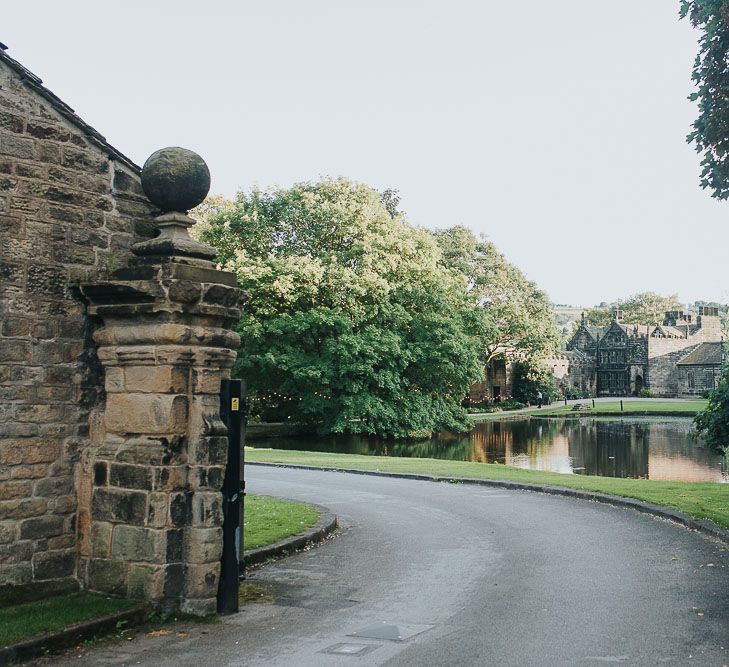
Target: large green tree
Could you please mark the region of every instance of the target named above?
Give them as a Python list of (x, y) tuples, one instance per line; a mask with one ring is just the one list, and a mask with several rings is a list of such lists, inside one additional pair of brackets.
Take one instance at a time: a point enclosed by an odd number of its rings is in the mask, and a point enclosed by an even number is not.
[(483, 329), (483, 311), (473, 305), (466, 292), (462, 275), (443, 264), (441, 253), (432, 235), (409, 225), (391, 201), (366, 186), (339, 179), (297, 185), (289, 189), (240, 193), (234, 202), (211, 201), (204, 210), (200, 237), (217, 248), (222, 266), (235, 272), (250, 296), (239, 327), (243, 342), (234, 373), (246, 378), (254, 403), (271, 414), (317, 428), (320, 432), (372, 434), (385, 437), (420, 437), (442, 429), (461, 430), (468, 428), (461, 402), (471, 383), (482, 376), (476, 335)]
[(702, 171), (700, 177), (701, 187), (710, 189), (713, 197), (723, 200), (729, 198), (729, 69), (727, 65), (729, 58), (729, 2), (725, 0), (681, 0), (680, 15), (688, 18), (700, 34), (699, 50), (694, 63), (692, 77), (697, 89), (689, 98), (698, 102), (698, 115), (687, 138), (701, 156)]
[(623, 320), (629, 324), (654, 325), (663, 322), (665, 316), (665, 312), (673, 310), (683, 310), (684, 308), (676, 294), (667, 296), (663, 296), (652, 292), (642, 292), (604, 306), (589, 309), (586, 314), (591, 325), (607, 325), (612, 321), (615, 309), (621, 309), (623, 313)]
[(695, 417), (695, 422), (697, 429), (697, 434), (703, 436), (708, 447), (717, 452), (729, 455), (729, 365), (725, 365), (718, 388), (711, 392), (707, 408)]
[(485, 317), (484, 326), (480, 333), (481, 355), (485, 364), (506, 348), (519, 351), (522, 357), (536, 360), (557, 349), (560, 339), (559, 332), (554, 322), (552, 307), (548, 297), (514, 265), (510, 264), (491, 242), (477, 237), (466, 227), (456, 226), (448, 229), (438, 230), (434, 234), (442, 253), (443, 265), (460, 273), (464, 278), (470, 297), (483, 311)]

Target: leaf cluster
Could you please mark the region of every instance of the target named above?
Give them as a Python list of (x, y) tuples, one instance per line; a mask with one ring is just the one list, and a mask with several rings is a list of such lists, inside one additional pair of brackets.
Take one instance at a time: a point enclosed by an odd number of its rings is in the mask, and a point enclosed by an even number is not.
[(467, 424), (461, 402), (471, 383), (483, 374), (475, 336), (482, 327), (482, 312), (468, 300), (459, 275), (443, 266), (437, 244), (428, 232), (412, 227), (371, 188), (342, 179), (331, 179), (268, 192), (240, 193), (234, 203), (220, 207), (206, 218), (200, 237), (217, 247), (222, 266), (237, 273), (240, 285), (251, 295), (239, 327), (243, 341), (234, 373), (247, 379), (253, 400), (266, 417), (286, 418), (325, 433), (357, 433), (404, 438), (426, 436), (441, 429), (464, 430)]
[(693, 66), (692, 77), (696, 90), (688, 98), (698, 103), (698, 115), (687, 138), (688, 142), (694, 144), (697, 152), (701, 155), (701, 166), (700, 183), (703, 188), (710, 188), (713, 197), (722, 200), (729, 198), (729, 69), (727, 65), (729, 54), (729, 3), (725, 0), (681, 0), (680, 17), (688, 17), (693, 27), (700, 31), (699, 50)]
[(587, 316), (591, 324), (599, 326), (608, 325), (612, 321), (615, 309), (621, 309), (623, 313), (623, 320), (628, 323), (649, 326), (659, 324), (664, 320), (665, 312), (672, 310), (683, 310), (677, 294), (665, 296), (650, 292), (643, 292), (632, 295), (625, 299), (621, 299), (604, 306), (594, 308), (587, 310)]
[(707, 408), (695, 417), (697, 435), (703, 436), (707, 447), (717, 452), (726, 454), (729, 450), (729, 365), (725, 365), (723, 370), (721, 379), (717, 389), (711, 392)]
[(434, 234), (442, 253), (444, 265), (457, 271), (464, 277), (469, 296), (484, 312), (486, 326), (480, 333), (481, 356), (485, 364), (506, 349), (519, 352), (527, 358), (538, 359), (557, 350), (560, 343), (560, 333), (554, 322), (553, 309), (548, 297), (514, 265), (510, 264), (491, 242), (483, 238), (476, 238), (468, 228), (456, 226), (448, 229), (437, 230)]

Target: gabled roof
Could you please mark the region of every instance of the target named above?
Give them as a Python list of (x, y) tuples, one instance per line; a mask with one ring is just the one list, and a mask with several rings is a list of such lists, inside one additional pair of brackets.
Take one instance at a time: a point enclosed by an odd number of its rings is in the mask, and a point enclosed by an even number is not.
[(719, 365), (722, 363), (722, 343), (718, 342), (703, 342), (699, 346), (679, 361), (676, 364), (680, 366), (696, 366)]
[(670, 338), (675, 338), (686, 339), (686, 330), (681, 328), (663, 324), (654, 326), (650, 334), (652, 336), (657, 330), (663, 337)]
[(6, 65), (18, 75), (24, 85), (45, 99), (58, 113), (84, 133), (90, 142), (107, 153), (113, 158), (123, 163), (135, 172), (140, 172), (140, 167), (106, 141), (105, 137), (80, 118), (69, 105), (64, 102), (44, 85), (40, 78), (7, 54), (7, 46), (0, 42), (0, 61)]

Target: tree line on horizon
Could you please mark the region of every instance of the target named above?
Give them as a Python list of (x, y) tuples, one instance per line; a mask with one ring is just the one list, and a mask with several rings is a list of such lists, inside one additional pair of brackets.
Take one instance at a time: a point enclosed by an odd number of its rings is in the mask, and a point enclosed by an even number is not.
[(482, 379), (487, 363), (506, 348), (517, 351), (521, 360), (539, 376), (541, 358), (557, 349), (559, 338), (547, 296), (489, 242), (462, 225), (431, 231), (412, 225), (398, 208), (397, 191), (378, 192), (368, 186), (341, 178), (298, 184), (288, 188), (240, 192), (232, 201), (212, 196), (197, 211), (197, 237), (217, 248), (220, 267), (234, 272), (249, 298), (237, 329), (243, 339), (233, 374), (247, 381), (250, 413), (265, 420), (289, 421), (324, 434), (348, 433), (393, 438), (419, 438), (444, 430), (461, 432), (469, 428), (462, 402), (472, 384)]

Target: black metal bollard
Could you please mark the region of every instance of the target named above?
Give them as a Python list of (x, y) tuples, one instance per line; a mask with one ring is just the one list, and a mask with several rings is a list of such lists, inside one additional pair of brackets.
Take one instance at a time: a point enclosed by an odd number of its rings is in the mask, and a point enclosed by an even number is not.
[(239, 591), (239, 564), (242, 559), (241, 535), (242, 529), (242, 457), (241, 434), (242, 396), (242, 380), (223, 380), (221, 384), (221, 404), (220, 415), (228, 430), (228, 455), (222, 491), (223, 495), (223, 550), (217, 604), (217, 611), (221, 614), (236, 613), (239, 609), (238, 595)]

